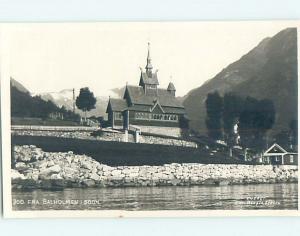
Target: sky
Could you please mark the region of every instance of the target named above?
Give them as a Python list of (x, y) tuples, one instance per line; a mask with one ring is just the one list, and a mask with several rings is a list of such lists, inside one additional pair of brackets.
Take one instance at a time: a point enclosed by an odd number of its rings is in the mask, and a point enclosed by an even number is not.
[(75, 88), (77, 92), (81, 87), (88, 87), (98, 96), (106, 96), (113, 95), (111, 89), (124, 87), (127, 83), (131, 85), (138, 85), (140, 76), (140, 67), (144, 68), (146, 64), (147, 46), (149, 41), (154, 70), (158, 69), (159, 88), (166, 88), (171, 80), (174, 84), (176, 89), (176, 96), (183, 96), (193, 89), (200, 86), (206, 81), (212, 78), (223, 69), (251, 50), (264, 38), (273, 36), (280, 31), (288, 27), (295, 26), (295, 23), (286, 21), (261, 22), (255, 21), (244, 21), (242, 22), (148, 22), (80, 23), (43, 23), (9, 24), (1, 31), (7, 35), (9, 52), (9, 74), (33, 93), (56, 92), (66, 89)]

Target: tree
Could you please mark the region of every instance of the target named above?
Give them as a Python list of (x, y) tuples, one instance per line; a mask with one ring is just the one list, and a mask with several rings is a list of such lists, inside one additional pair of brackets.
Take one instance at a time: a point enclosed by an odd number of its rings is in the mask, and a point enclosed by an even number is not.
[(225, 94), (223, 100), (223, 114), (222, 118), (223, 122), (224, 138), (230, 150), (230, 156), (232, 156), (232, 148), (236, 143), (236, 135), (237, 135), (234, 131), (234, 126), (238, 123), (240, 114), (242, 109), (243, 99), (235, 94), (230, 92)]
[(85, 122), (87, 117), (86, 112), (91, 110), (95, 108), (96, 100), (93, 93), (90, 91), (88, 87), (86, 87), (80, 89), (80, 93), (78, 97), (77, 95), (76, 102), (76, 106), (85, 113)]
[(243, 147), (253, 148), (262, 151), (266, 144), (266, 134), (268, 130), (272, 128), (275, 121), (275, 116), (276, 114), (274, 105), (272, 101), (267, 99), (260, 100), (254, 99), (256, 98), (247, 97), (243, 105), (243, 109), (240, 115), (239, 122), (239, 127), (241, 138), (241, 142)]
[(281, 146), (285, 148), (289, 148), (290, 142), (289, 143), (290, 139), (290, 132), (288, 131), (281, 131), (275, 135), (274, 138), (275, 140), (274, 141)]
[(290, 143), (292, 146), (297, 145), (298, 141), (298, 120), (291, 120), (290, 125), (289, 123), (290, 133)]
[(221, 121), (223, 109), (223, 100), (222, 98), (217, 91), (213, 93), (209, 93), (207, 96), (206, 102), (206, 110), (207, 114), (206, 119), (206, 124), (208, 131), (208, 136), (216, 140), (221, 139), (222, 137), (222, 125)]

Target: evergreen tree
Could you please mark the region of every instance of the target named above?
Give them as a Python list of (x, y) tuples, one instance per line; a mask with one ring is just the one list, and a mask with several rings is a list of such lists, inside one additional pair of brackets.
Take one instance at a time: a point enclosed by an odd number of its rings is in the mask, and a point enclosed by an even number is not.
[(236, 125), (238, 121), (241, 113), (243, 103), (243, 99), (240, 97), (232, 93), (227, 93), (224, 95), (223, 104), (223, 117), (222, 115), (223, 121), (223, 127), (224, 131), (225, 139), (230, 139), (233, 134), (233, 130), (235, 123)]
[(207, 96), (206, 103), (206, 110), (207, 114), (206, 119), (206, 124), (208, 131), (208, 136), (214, 139), (215, 140), (222, 139), (222, 125), (221, 121), (223, 109), (223, 100), (222, 98), (217, 91), (213, 93), (209, 93)]
[(294, 145), (293, 146), (298, 144), (298, 120), (291, 120), (290, 125), (289, 123), (290, 133), (290, 144)]
[(274, 105), (272, 101), (267, 99), (262, 100), (258, 100), (247, 96), (243, 105), (243, 109), (240, 115), (239, 122), (239, 127), (241, 139), (242, 146), (255, 149), (261, 152), (265, 148), (266, 144), (266, 134), (269, 129), (271, 129), (275, 121), (275, 114), (276, 114)]
[(241, 112), (243, 100), (242, 98), (232, 93), (227, 93), (224, 95), (223, 104), (223, 114), (222, 118), (223, 122), (224, 138), (230, 150), (230, 156), (232, 156), (232, 148), (236, 143), (236, 135), (234, 132), (234, 126), (238, 123), (240, 114)]

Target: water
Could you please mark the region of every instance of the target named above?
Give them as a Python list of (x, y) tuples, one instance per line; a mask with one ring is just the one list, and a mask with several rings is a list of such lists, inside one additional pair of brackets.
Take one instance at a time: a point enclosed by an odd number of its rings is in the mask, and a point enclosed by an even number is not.
[(98, 188), (80, 189), (76, 188), (59, 191), (45, 191), (41, 190), (27, 191), (13, 191), (12, 196), (14, 210), (110, 210), (190, 210), (209, 209), (218, 210), (267, 209), (297, 209), (298, 203), (298, 185), (295, 183), (286, 183), (284, 184), (270, 184), (248, 185), (222, 186), (201, 186), (181, 187), (177, 186), (163, 187), (150, 187), (102, 188)]

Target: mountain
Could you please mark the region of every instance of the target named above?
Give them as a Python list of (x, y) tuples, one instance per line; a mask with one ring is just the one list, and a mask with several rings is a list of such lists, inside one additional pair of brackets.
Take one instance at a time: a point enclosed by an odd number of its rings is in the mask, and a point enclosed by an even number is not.
[[(23, 93), (28, 93), (31, 97), (39, 96), (42, 100), (46, 101), (50, 101), (60, 108), (63, 106), (68, 110), (73, 110), (73, 90), (71, 89), (64, 89), (58, 92), (33, 93), (32, 93), (27, 89), (19, 82), (12, 78), (11, 79), (11, 87), (12, 87)], [(95, 117), (102, 116), (106, 117), (106, 109), (108, 101), (108, 97), (97, 96), (96, 99), (97, 100), (96, 104), (96, 108), (87, 113), (88, 116), (97, 116)], [(125, 87), (121, 88), (118, 88), (112, 89), (113, 94), (112, 96), (117, 98), (122, 97), (124, 93)], [(76, 107), (75, 110), (76, 113), (82, 115), (80, 116), (84, 116), (84, 113)], [(75, 94), (76, 97), (79, 94)]]
[[(47, 101), (51, 101), (57, 105), (58, 107), (62, 107), (63, 106), (68, 110), (73, 110), (73, 93), (72, 89), (65, 89), (58, 92), (52, 92), (40, 93), (34, 94), (40, 96), (43, 100)], [(105, 116), (106, 114), (106, 107), (108, 102), (108, 98), (104, 97), (96, 97), (97, 102), (96, 103), (96, 108), (88, 112), (87, 111), (87, 116), (97, 116), (95, 117), (101, 116)], [(83, 116), (85, 112), (83, 112), (76, 107), (75, 112)], [(78, 95), (79, 94), (74, 95), (77, 97)]]
[(72, 110), (73, 105), (73, 93), (72, 89), (65, 89), (58, 92), (54, 92), (36, 93), (32, 95), (39, 96), (43, 99), (43, 100), (48, 101), (48, 100), (53, 101), (56, 105), (60, 107), (65, 106), (67, 109)]
[(54, 103), (45, 101), (40, 98), (41, 97), (31, 96), (30, 92), (26, 89), (19, 83), (16, 81), (11, 79), (11, 85), (10, 89), (11, 95), (11, 114), (12, 118), (17, 118), (15, 117), (22, 118), (26, 117), (37, 118), (47, 118), (50, 113), (57, 112), (59, 109)]
[(29, 93), (30, 95), (30, 91), (26, 88), (20, 83), (11, 77), (10, 80), (11, 87), (14, 87), (18, 90), (24, 93)]
[(280, 32), (271, 38), (267, 38), (261, 41), (255, 48), (235, 62), (229, 65), (214, 77), (201, 86), (189, 92), (184, 98), (184, 105), (190, 119), (190, 125), (191, 129), (199, 131), (201, 133), (206, 133), (205, 119), (206, 115), (205, 100), (208, 93), (218, 90), (220, 94), (231, 91), (236, 93), (244, 97), (249, 96), (259, 99), (267, 98), (273, 100), (276, 110), (276, 120), (272, 132), (278, 132), (288, 128), (289, 122), (293, 119), (297, 119), (297, 28), (289, 28)]

